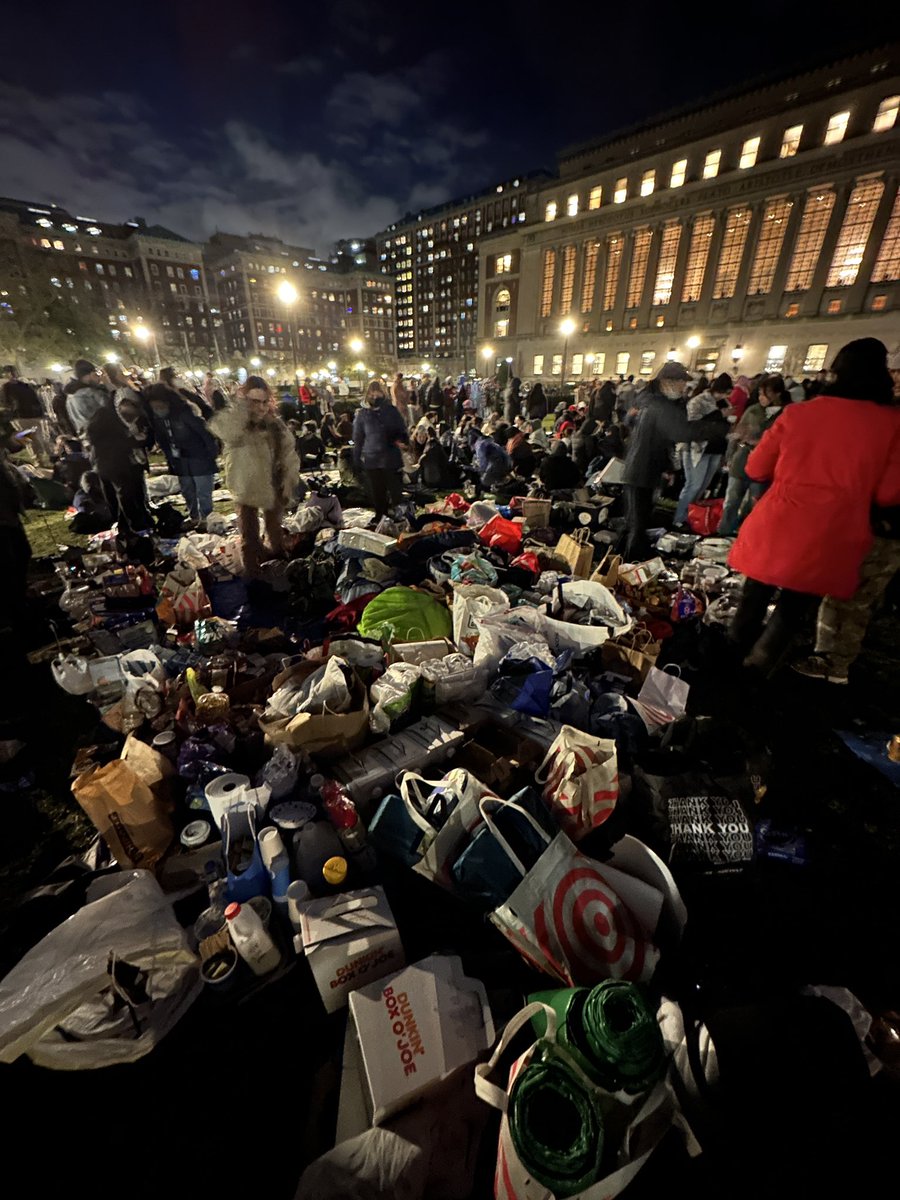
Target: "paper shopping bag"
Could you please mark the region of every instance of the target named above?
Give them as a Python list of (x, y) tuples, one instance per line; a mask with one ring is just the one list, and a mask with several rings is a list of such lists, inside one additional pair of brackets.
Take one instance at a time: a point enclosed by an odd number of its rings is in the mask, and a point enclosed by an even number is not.
[(186, 629), (190, 628), (197, 618), (211, 616), (211, 607), (203, 586), (195, 570), (187, 566), (176, 568), (167, 575), (160, 590), (160, 598), (156, 610), (159, 617), (164, 623)]
[(643, 683), (652, 667), (654, 667), (662, 648), (661, 642), (655, 640), (649, 630), (639, 629), (621, 635), (603, 644), (601, 654), (604, 669), (627, 678), (634, 683)]
[(599, 738), (564, 724), (534, 776), (543, 786), (543, 799), (571, 840), (578, 841), (609, 818), (617, 801), (619, 788), (616, 743), (612, 740)]
[(590, 577), (590, 581), (600, 583), (612, 591), (618, 583), (619, 568), (623, 561), (621, 556), (613, 553), (609, 550), (602, 561), (594, 570)]
[(670, 672), (678, 672), (677, 666), (671, 665), (662, 670), (655, 667), (650, 668), (636, 700), (629, 698), (629, 702), (633, 705), (646, 725), (648, 732), (652, 732), (684, 715), (690, 686), (677, 675)]
[(127, 762), (118, 759), (99, 767), (92, 768), (76, 778), (72, 785), (73, 795), (110, 847), (120, 865), (151, 869), (166, 851), (173, 837), (172, 825), (165, 808)]
[(555, 549), (555, 553), (564, 559), (568, 566), (572, 575), (587, 579), (591, 573), (593, 557), (593, 545), (590, 539), (590, 531), (585, 529), (580, 529), (571, 534), (565, 533), (560, 537)]

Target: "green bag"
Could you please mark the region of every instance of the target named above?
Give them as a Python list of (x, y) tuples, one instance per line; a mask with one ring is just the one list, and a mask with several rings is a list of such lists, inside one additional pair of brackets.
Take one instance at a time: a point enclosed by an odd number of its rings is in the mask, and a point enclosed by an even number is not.
[(402, 642), (425, 641), (452, 636), (452, 621), (449, 609), (427, 593), (419, 592), (407, 587), (398, 586), (387, 589), (374, 597), (363, 611), (357, 627), (360, 635), (386, 642)]

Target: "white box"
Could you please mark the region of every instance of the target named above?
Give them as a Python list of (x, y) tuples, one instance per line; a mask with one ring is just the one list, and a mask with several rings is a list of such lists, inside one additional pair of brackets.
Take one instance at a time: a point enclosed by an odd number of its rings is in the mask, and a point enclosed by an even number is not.
[(494, 1027), (483, 983), (464, 975), (460, 958), (453, 956), (433, 955), (373, 984), (354, 991), (350, 997), (350, 1012), (362, 1053), (368, 1105), (375, 1125), (409, 1104), (458, 1068), (475, 1061), (494, 1040)]
[(327, 1012), (332, 1013), (345, 1006), (352, 990), (397, 970), (405, 964), (405, 956), (394, 918), (382, 888), (375, 887), (306, 902), (302, 907), (300, 940)]

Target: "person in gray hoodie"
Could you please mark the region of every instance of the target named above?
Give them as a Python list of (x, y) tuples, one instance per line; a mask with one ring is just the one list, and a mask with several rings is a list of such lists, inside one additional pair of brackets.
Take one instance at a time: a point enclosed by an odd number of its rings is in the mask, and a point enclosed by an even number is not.
[(77, 436), (86, 441), (88, 427), (93, 417), (106, 406), (111, 394), (102, 386), (100, 371), (88, 360), (78, 360), (74, 365), (74, 374), (77, 387), (70, 392), (66, 407), (68, 416)]

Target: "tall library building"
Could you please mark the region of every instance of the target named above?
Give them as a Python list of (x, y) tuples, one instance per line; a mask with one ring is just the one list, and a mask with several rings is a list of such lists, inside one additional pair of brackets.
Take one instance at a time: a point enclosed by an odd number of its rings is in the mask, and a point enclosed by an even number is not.
[(479, 247), (479, 350), (483, 364), (507, 361), (521, 378), (560, 382), (615, 375), (654, 376), (666, 359), (678, 359), (695, 371), (743, 373), (778, 371), (798, 377), (815, 373), (850, 339), (873, 335), (900, 354), (900, 42), (648, 123), (562, 154), (557, 175), (528, 196), (528, 221), (483, 239)]

